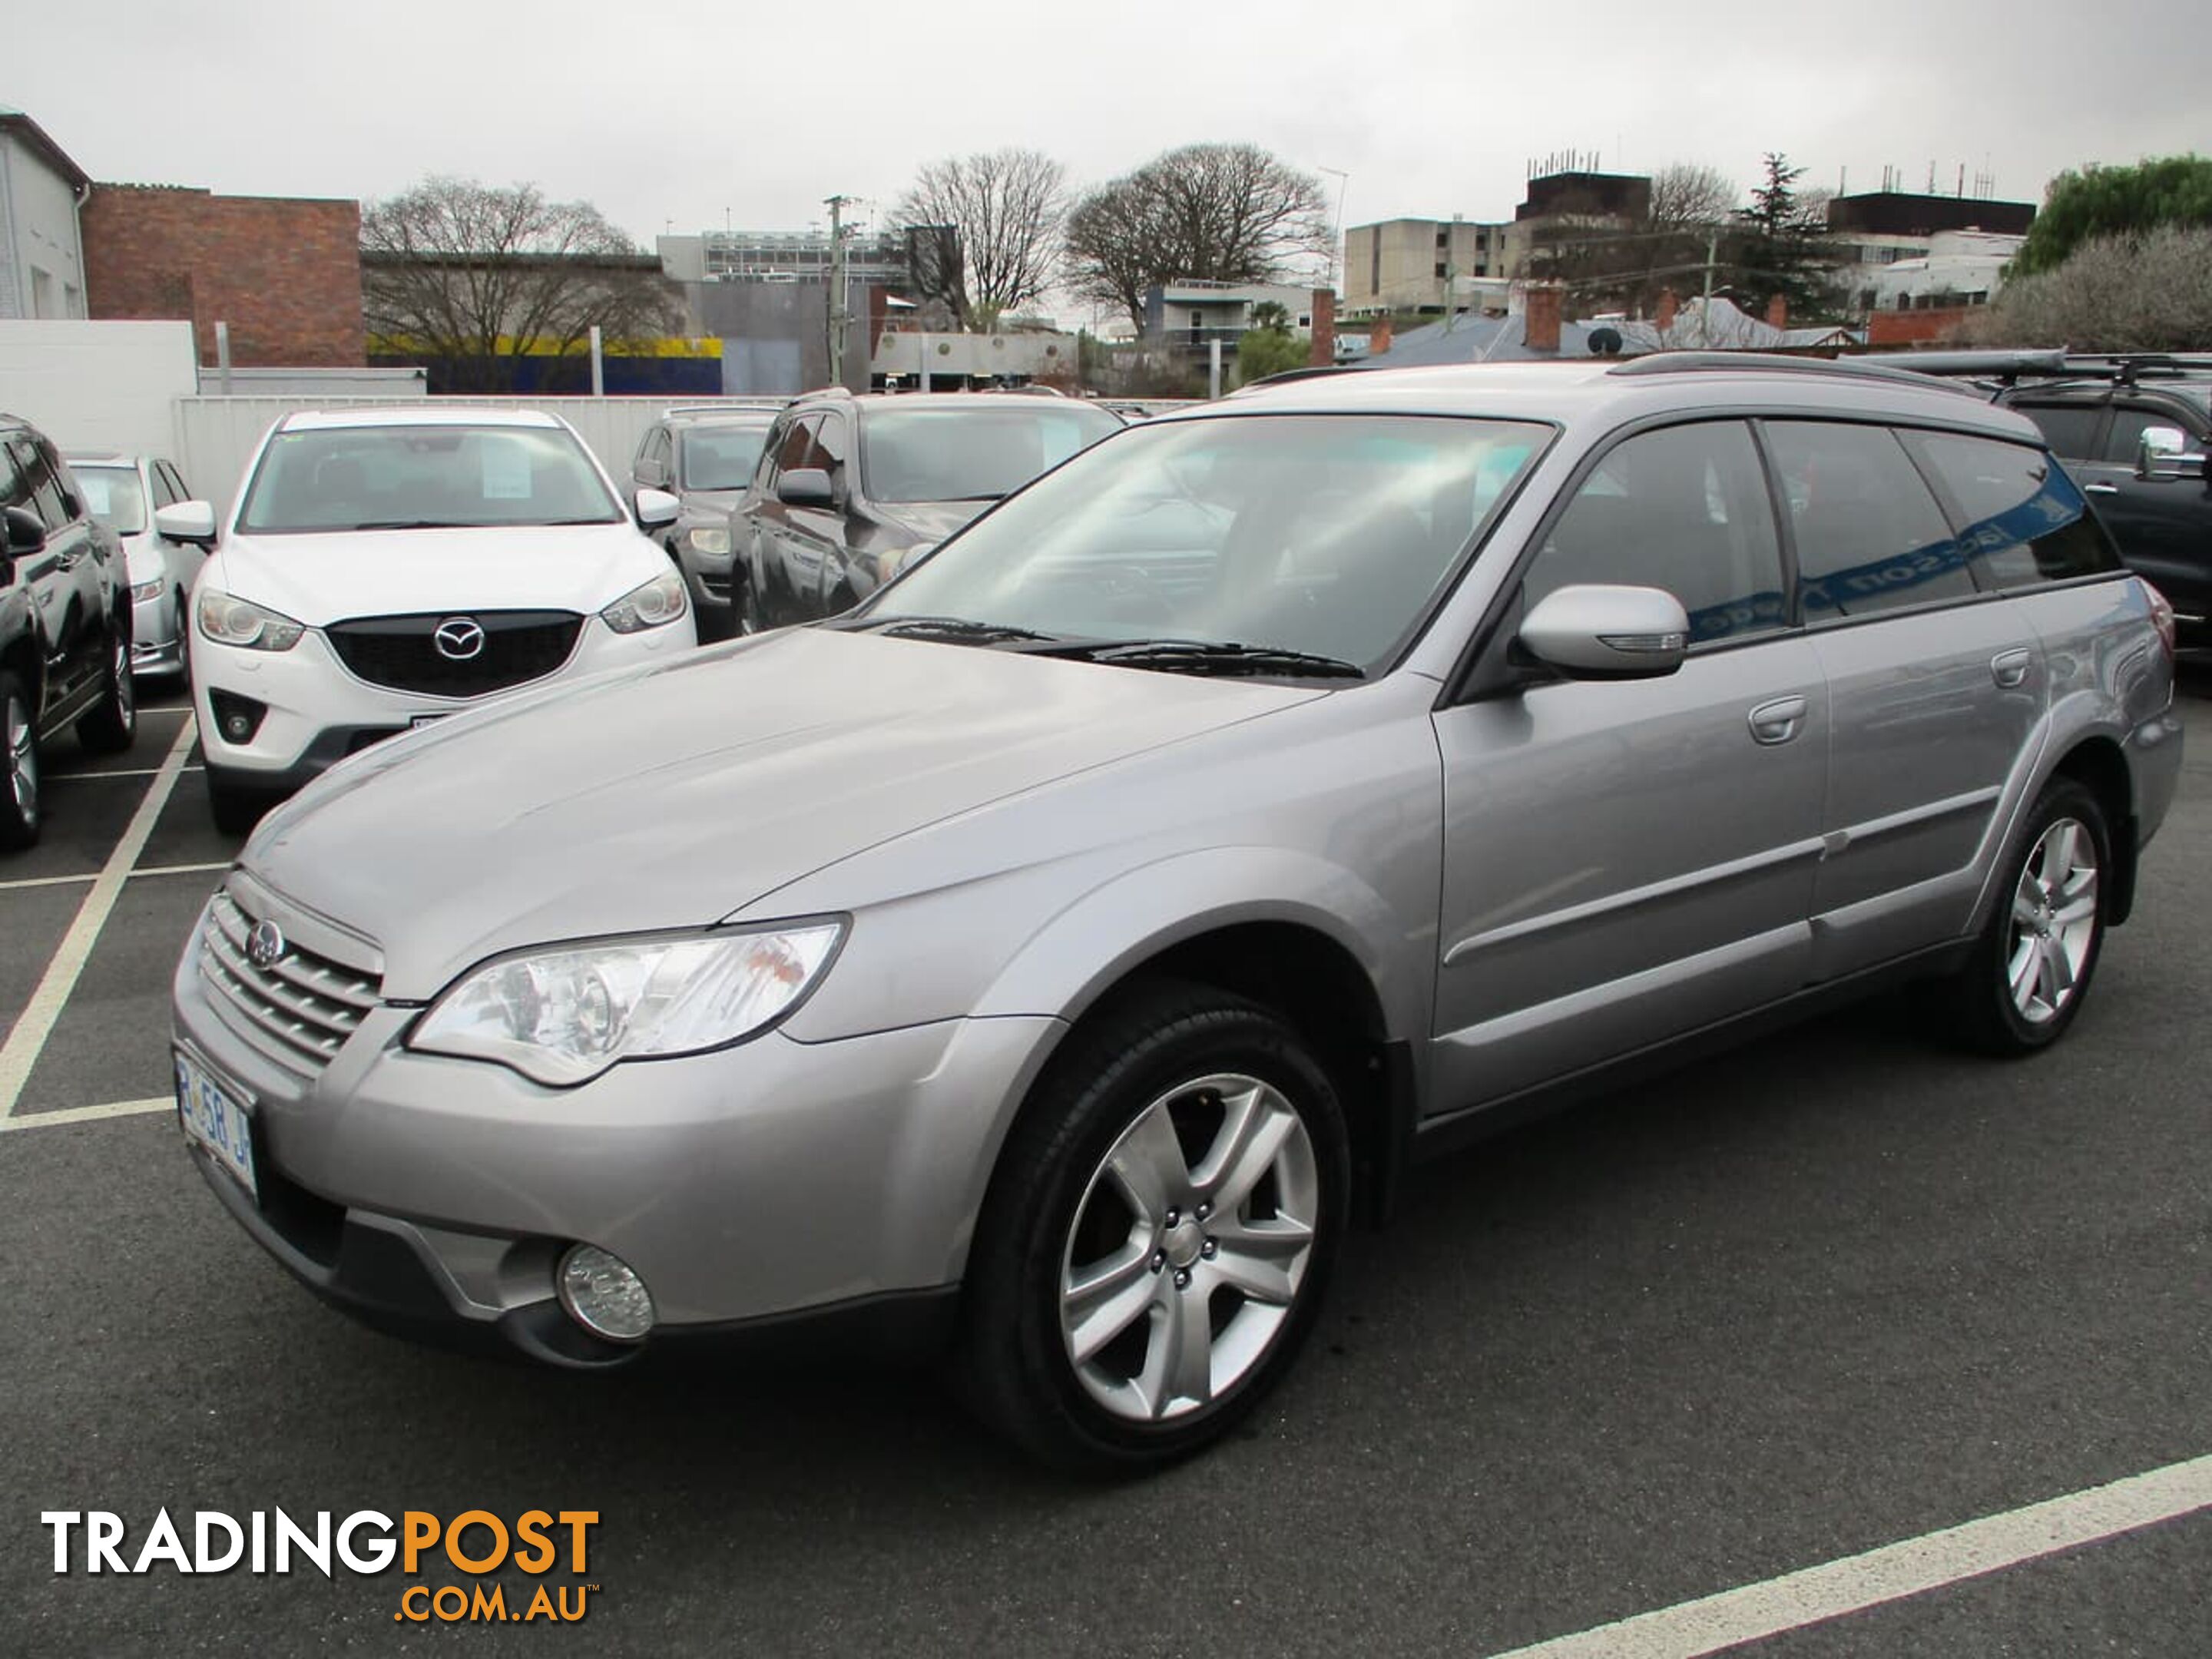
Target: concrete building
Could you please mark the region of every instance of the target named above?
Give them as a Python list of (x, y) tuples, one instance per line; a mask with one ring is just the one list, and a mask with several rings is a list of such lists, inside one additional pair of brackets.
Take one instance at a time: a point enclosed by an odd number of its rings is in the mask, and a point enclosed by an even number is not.
[[(783, 232), (741, 230), (657, 237), (656, 250), (666, 276), (679, 283), (828, 283), (832, 265), (832, 243), (827, 230)], [(844, 260), (849, 281), (902, 291), (909, 288), (915, 264), (913, 232), (847, 233)]]
[(1282, 307), (1295, 334), (1311, 336), (1316, 326), (1317, 307), (1328, 290), (1270, 284), (1241, 284), (1198, 279), (1180, 279), (1152, 287), (1146, 295), (1146, 324), (1141, 336), (1146, 343), (1177, 347), (1203, 356), (1216, 339), (1232, 355), (1239, 340), (1251, 326), (1255, 307), (1271, 302)]
[(91, 180), (31, 116), (10, 106), (0, 106), (0, 319), (80, 319), (88, 316), (85, 263), (79, 212)]
[(366, 362), (357, 201), (216, 196), (203, 187), (101, 184), (94, 185), (81, 211), (89, 315), (99, 319), (189, 320), (193, 323), (200, 362), (211, 366), (217, 362), (216, 323), (226, 324), (232, 364), (295, 367), (360, 367)]
[(1386, 313), (1443, 313), (1448, 296), (1463, 279), (1504, 277), (1507, 224), (1464, 221), (1402, 218), (1351, 228), (1345, 234), (1342, 302), (1346, 315), (1360, 316)]

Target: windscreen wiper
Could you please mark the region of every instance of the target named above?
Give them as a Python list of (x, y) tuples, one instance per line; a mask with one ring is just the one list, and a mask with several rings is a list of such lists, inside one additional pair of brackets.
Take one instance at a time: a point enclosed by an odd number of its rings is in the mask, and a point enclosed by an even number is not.
[(1361, 667), (1340, 659), (1282, 647), (1226, 641), (1166, 639), (1100, 644), (1085, 643), (1060, 653), (1090, 661), (1206, 675), (1281, 676), (1360, 679), (1367, 678)]
[(1058, 636), (1020, 627), (950, 617), (899, 617), (830, 624), (836, 631), (874, 631), (887, 636), (962, 641), (978, 643), (1019, 641), (1057, 641)]
[(471, 528), (484, 527), (479, 525), (456, 521), (426, 519), (412, 519), (362, 522), (349, 527), (358, 531), (398, 531), (440, 528)]

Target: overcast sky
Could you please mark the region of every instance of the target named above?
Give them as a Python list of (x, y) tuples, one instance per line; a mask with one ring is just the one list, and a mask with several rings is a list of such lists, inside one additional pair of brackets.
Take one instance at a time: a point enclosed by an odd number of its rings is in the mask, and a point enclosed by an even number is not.
[(664, 229), (805, 228), (841, 192), (885, 211), (922, 161), (1018, 143), (1063, 160), (1077, 185), (1100, 182), (1188, 141), (1254, 141), (1342, 185), (1344, 223), (1398, 216), (1510, 219), (1533, 155), (1596, 151), (1607, 170), (1648, 171), (1676, 161), (1708, 163), (1747, 185), (1769, 149), (1808, 167), (1807, 184), (1875, 189), (1893, 164), (1910, 190), (1991, 173), (1999, 197), (2034, 200), (2059, 168), (2212, 147), (2212, 22), (2193, 0), (1857, 0), (1815, 22), (1790, 4), (1665, 6), (1654, 0), (1408, 0), (1368, 9), (1339, 0), (1008, 6), (969, 0), (760, 5), (752, 0), (111, 0), (105, 6), (10, 5), (0, 65), (0, 100), (26, 108), (95, 179), (199, 185), (228, 193), (380, 198), (433, 173), (538, 185), (557, 198), (590, 200), (647, 246)]

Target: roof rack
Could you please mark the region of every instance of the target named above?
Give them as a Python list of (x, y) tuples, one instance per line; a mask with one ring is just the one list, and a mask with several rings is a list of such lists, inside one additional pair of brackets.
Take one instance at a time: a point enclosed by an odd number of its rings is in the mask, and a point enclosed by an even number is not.
[(1853, 360), (1862, 363), (1878, 362), (1926, 375), (1972, 379), (1994, 386), (2013, 386), (2022, 379), (2108, 381), (2130, 387), (2144, 380), (2212, 377), (2212, 355), (2130, 353), (2072, 353), (2060, 348), (2029, 349), (1980, 349), (1892, 352)]
[(1674, 374), (1747, 371), (1814, 376), (1839, 375), (1917, 385), (1926, 390), (1934, 382), (1925, 374), (1856, 358), (1803, 357), (1750, 351), (1695, 349), (1657, 352), (1625, 359), (1606, 371), (1612, 376), (1635, 377)]

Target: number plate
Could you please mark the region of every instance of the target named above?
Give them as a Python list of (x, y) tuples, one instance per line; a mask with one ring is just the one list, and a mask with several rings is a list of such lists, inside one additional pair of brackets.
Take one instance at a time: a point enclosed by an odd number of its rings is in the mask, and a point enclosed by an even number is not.
[(247, 1108), (204, 1068), (180, 1052), (174, 1058), (179, 1121), (186, 1138), (208, 1152), (258, 1201), (250, 1115)]

